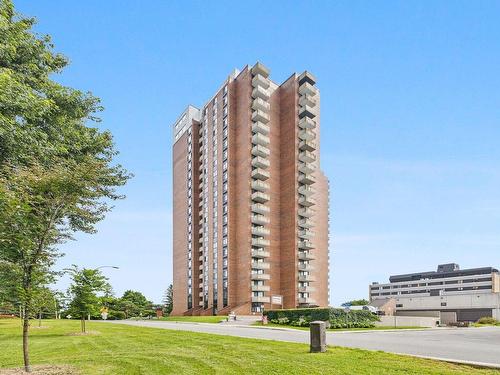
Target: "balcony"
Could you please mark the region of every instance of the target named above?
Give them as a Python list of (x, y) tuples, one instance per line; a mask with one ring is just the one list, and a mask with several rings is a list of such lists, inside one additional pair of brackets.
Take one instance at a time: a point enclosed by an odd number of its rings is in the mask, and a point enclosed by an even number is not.
[(314, 211), (312, 209), (308, 208), (299, 208), (298, 213), (301, 216), (306, 218), (310, 218), (314, 215)]
[(199, 283), (199, 288), (203, 288), (203, 283)]
[(258, 74), (254, 76), (252, 80), (252, 86), (255, 87), (262, 87), (266, 89), (268, 89), (270, 85), (270, 80), (262, 75)]
[(305, 82), (299, 86), (299, 93), (300, 95), (304, 95), (315, 96), (317, 93), (317, 89), (312, 85), (308, 82)]
[(314, 227), (313, 221), (306, 218), (303, 218), (298, 221), (298, 225), (299, 227), (309, 229)]
[(251, 205), (251, 208), (252, 212), (263, 215), (269, 213), (270, 209), (270, 208), (262, 204), (258, 203), (255, 203)]
[(299, 262), (298, 269), (301, 271), (307, 271), (309, 272), (313, 270), (315, 268), (312, 265), (308, 264), (300, 264)]
[(252, 121), (257, 122), (269, 123), (270, 117), (268, 113), (260, 110), (254, 110), (252, 113)]
[(270, 286), (266, 285), (252, 285), (251, 288), (252, 291), (259, 291), (266, 292), (270, 291)]
[(198, 234), (202, 234), (203, 232), (203, 227), (201, 227), (198, 232), (200, 233)]
[(299, 85), (301, 85), (306, 82), (311, 83), (309, 84), (313, 85), (316, 83), (316, 79), (313, 74), (307, 71), (304, 71), (298, 78)]
[(268, 179), (269, 177), (269, 172), (261, 168), (256, 168), (252, 170), (252, 174), (251, 174), (253, 179), (262, 180), (264, 181)]
[(269, 145), (270, 141), (269, 137), (259, 133), (255, 133), (252, 138), (252, 142), (254, 145), (258, 145), (266, 147)]
[(262, 215), (252, 215), (251, 220), (252, 224), (263, 225), (267, 224), (271, 221), (266, 216)]
[(316, 126), (316, 122), (312, 119), (308, 117), (304, 117), (299, 120), (299, 127), (303, 129), (314, 129)]
[(251, 273), (251, 280), (268, 280), (270, 279), (270, 275), (269, 274), (265, 274), (261, 273), (260, 274), (256, 273)]
[(308, 95), (301, 95), (299, 99), (299, 104), (300, 106), (304, 106), (315, 107), (317, 103), (316, 98), (312, 96)]
[(315, 278), (311, 275), (299, 275), (298, 278), (299, 282), (314, 282), (315, 280)]
[(199, 265), (198, 269), (201, 270), (203, 270), (203, 265)]
[(270, 297), (262, 296), (258, 297), (252, 296), (252, 297), (251, 301), (257, 303), (269, 303), (270, 301)]
[(306, 174), (310, 174), (314, 172), (315, 170), (316, 169), (314, 164), (310, 163), (300, 163), (298, 168), (299, 172)]
[(270, 127), (262, 122), (256, 122), (252, 124), (252, 132), (255, 133), (260, 133), (266, 135), (268, 135), (270, 131)]
[(263, 87), (257, 86), (259, 87), (255, 87), (252, 91), (252, 98), (256, 99), (259, 98), (265, 101), (269, 100), (270, 96), (269, 91), (263, 88)]
[(308, 197), (314, 194), (315, 192), (315, 191), (312, 187), (305, 185), (303, 185), (298, 188), (298, 192), (303, 195)]
[(298, 259), (301, 260), (307, 261), (312, 260), (316, 259), (315, 258), (313, 254), (307, 251), (300, 251), (298, 254)]
[(259, 62), (258, 62), (251, 68), (251, 72), (254, 76), (255, 75), (259, 74), (265, 77), (268, 77), (269, 75), (269, 69)]
[(200, 255), (198, 259), (199, 259), (200, 263), (201, 262), (204, 260), (204, 256), (202, 255)]
[(314, 237), (315, 233), (313, 231), (309, 230), (300, 230), (298, 236), (303, 239), (307, 240), (311, 240)]
[(202, 292), (204, 291), (200, 292), (199, 292), (198, 296), (201, 298), (202, 298), (204, 293)]
[(308, 151), (303, 151), (299, 153), (299, 160), (303, 162), (313, 162), (317, 159), (316, 158), (315, 154)]
[(254, 192), (252, 195), (252, 201), (260, 203), (264, 203), (269, 201), (269, 195), (261, 192)]
[(253, 167), (267, 169), (270, 165), (270, 163), (268, 159), (267, 158), (259, 157), (258, 156), (253, 158), (251, 163)]
[(251, 268), (253, 269), (257, 269), (266, 270), (270, 269), (270, 264), (267, 262), (251, 262)]
[(316, 289), (315, 287), (307, 286), (299, 286), (297, 290), (298, 292), (303, 293), (310, 293), (316, 291)]
[(198, 304), (200, 307), (204, 305), (204, 303), (202, 299)]
[(310, 185), (315, 183), (315, 177), (311, 174), (301, 174), (303, 173), (299, 174), (299, 180), (298, 178), (299, 183), (303, 184)]
[(252, 147), (252, 155), (256, 156), (267, 157), (269, 156), (270, 152), (268, 148), (263, 146), (257, 145), (256, 145)]
[[(251, 184), (251, 189), (259, 191), (264, 192), (268, 191), (270, 187), (268, 183), (263, 182), (259, 180), (253, 180)], [(300, 193), (300, 188), (299, 191)]]
[(301, 106), (299, 109), (299, 118), (310, 117), (308, 118), (313, 118), (316, 116), (316, 112), (314, 108), (315, 107), (305, 106)]
[(269, 251), (253, 249), (251, 253), (253, 258), (267, 258), (270, 256), (270, 252)]
[(301, 141), (299, 144), (299, 149), (302, 151), (312, 151), (316, 150), (316, 143), (312, 141)]
[(251, 243), (252, 246), (259, 247), (263, 247), (268, 246), (270, 245), (270, 241), (263, 238), (252, 238)]
[(203, 280), (204, 276), (203, 277), (203, 273), (200, 273), (198, 278), (201, 280)]
[(310, 250), (314, 248), (313, 243), (307, 240), (302, 240), (304, 241), (299, 241), (298, 246), (299, 249), (304, 250)]
[(312, 305), (316, 304), (316, 301), (314, 299), (310, 298), (300, 298), (299, 296), (298, 301), (298, 303), (301, 304), (305, 304)]
[(259, 236), (268, 236), (270, 233), (269, 229), (265, 228), (261, 226), (253, 226), (251, 230), (252, 235)]
[(298, 201), (299, 205), (303, 206), (304, 207), (310, 207), (316, 204), (316, 202), (314, 198), (305, 196), (301, 196)]
[(310, 141), (314, 140), (316, 138), (316, 134), (313, 130), (307, 129), (303, 130), (300, 130), (298, 135), (300, 140)]
[(261, 110), (265, 112), (268, 112), (270, 109), (270, 104), (262, 99), (261, 98), (257, 98), (253, 100), (252, 105), (252, 109), (257, 110)]

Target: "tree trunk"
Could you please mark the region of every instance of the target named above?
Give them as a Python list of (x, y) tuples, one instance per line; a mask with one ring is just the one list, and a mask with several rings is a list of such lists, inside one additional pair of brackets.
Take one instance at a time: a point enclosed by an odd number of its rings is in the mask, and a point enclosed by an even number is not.
[(25, 307), (23, 314), (23, 349), (24, 367), (26, 372), (31, 372), (30, 362), (29, 357), (29, 345), (28, 347), (29, 341), (28, 343), (29, 335), (29, 313), (28, 308)]
[(40, 310), (39, 315), (39, 327), (41, 327), (42, 323), (41, 325), (42, 321), (42, 313)]
[(85, 333), (86, 332), (86, 328), (85, 317), (86, 316), (82, 315), (81, 322), (81, 329), (82, 333)]

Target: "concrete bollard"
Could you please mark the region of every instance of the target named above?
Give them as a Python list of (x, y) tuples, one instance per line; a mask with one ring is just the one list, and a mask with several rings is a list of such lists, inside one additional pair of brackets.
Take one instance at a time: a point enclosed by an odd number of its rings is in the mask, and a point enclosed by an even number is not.
[(325, 322), (321, 321), (315, 321), (310, 323), (310, 353), (322, 352), (326, 352), (326, 326)]

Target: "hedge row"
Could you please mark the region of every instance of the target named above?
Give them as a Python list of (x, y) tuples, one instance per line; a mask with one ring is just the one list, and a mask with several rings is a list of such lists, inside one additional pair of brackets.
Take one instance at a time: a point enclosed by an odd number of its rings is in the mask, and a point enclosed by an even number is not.
[(271, 310), (264, 311), (264, 315), (267, 316), (269, 322), (277, 324), (297, 326), (309, 326), (311, 321), (328, 321), (331, 328), (369, 328), (374, 327), (375, 323), (380, 320), (377, 316), (368, 311), (360, 310), (355, 310), (347, 312), (345, 310), (336, 308), (305, 308), (303, 309)]

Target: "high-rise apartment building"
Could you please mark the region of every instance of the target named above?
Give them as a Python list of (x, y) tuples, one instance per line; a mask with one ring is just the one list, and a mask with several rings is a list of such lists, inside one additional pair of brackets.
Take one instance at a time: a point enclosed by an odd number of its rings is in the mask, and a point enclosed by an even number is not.
[(173, 257), (174, 315), (196, 315), (223, 314), (233, 311), (246, 314), (273, 307), (327, 306), (329, 262), (328, 250), (329, 184), (319, 165), (319, 94), (314, 76), (308, 72), (292, 75), (280, 86), (269, 79), (269, 70), (261, 63), (231, 73), (211, 99), (200, 110), (190, 105), (173, 126)]

